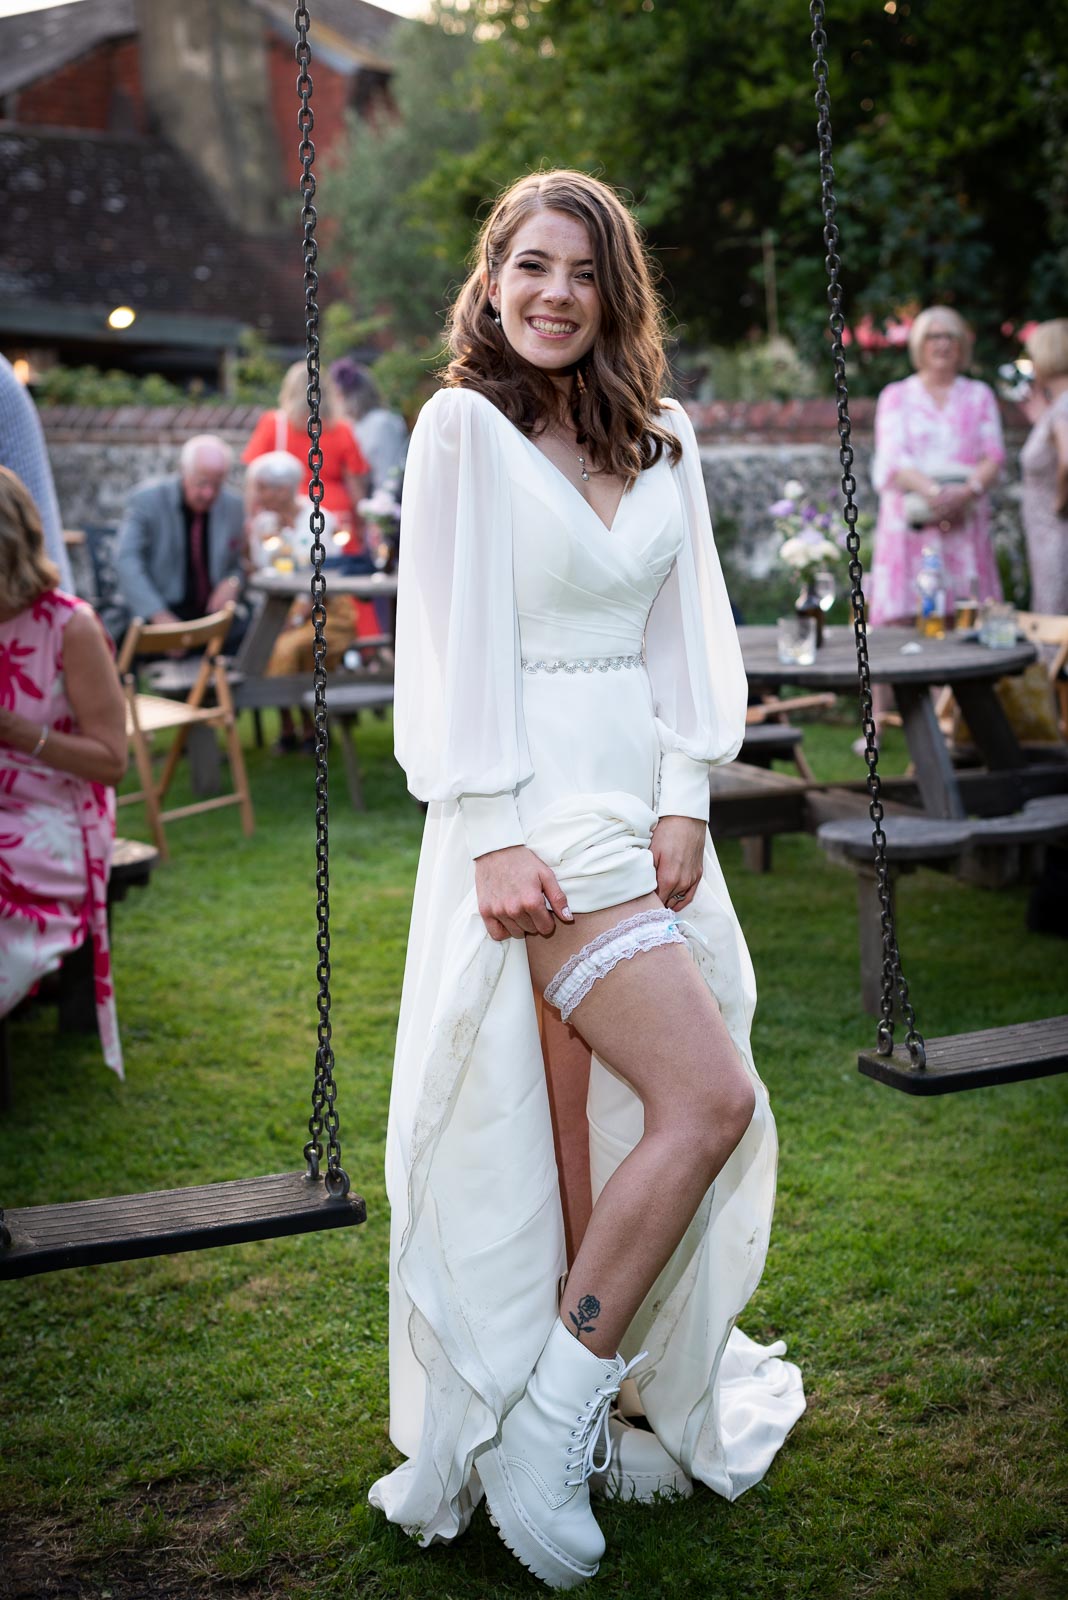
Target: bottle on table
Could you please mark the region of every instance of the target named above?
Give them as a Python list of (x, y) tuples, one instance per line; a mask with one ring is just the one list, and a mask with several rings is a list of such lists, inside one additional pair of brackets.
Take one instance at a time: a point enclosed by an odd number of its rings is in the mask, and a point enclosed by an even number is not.
[(941, 555), (935, 548), (928, 547), (923, 550), (920, 568), (916, 578), (917, 602), (917, 631), (922, 637), (943, 638), (946, 632), (946, 593), (944, 567)]

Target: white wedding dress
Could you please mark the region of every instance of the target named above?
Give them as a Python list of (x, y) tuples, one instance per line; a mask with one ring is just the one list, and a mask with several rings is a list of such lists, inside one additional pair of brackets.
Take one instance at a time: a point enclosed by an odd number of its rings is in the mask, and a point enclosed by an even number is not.
[[(657, 887), (649, 844), (658, 813), (708, 817), (708, 763), (732, 760), (743, 738), (746, 691), (738, 643), (713, 542), (695, 437), (683, 410), (667, 403), (662, 417), (684, 445), (678, 468), (663, 458), (624, 495), (610, 531), (563, 474), (482, 395), (446, 389), (426, 404), (412, 437), (404, 497), (397, 643), (396, 750), (413, 794), (430, 802), (414, 898), (398, 1034), (386, 1158), (392, 1225), (390, 1296), (390, 1436), (407, 1460), (371, 1488), (370, 1501), (425, 1543), (460, 1533), (481, 1493), (471, 1460), (522, 1391), (556, 1315), (564, 1239), (544, 1064), (524, 941), (491, 941), (477, 911), (472, 856), (523, 841), (552, 867), (575, 912), (624, 903)], [(692, 1477), (732, 1500), (762, 1477), (805, 1403), (798, 1368), (782, 1359), (783, 1344), (760, 1348), (733, 1326), (762, 1274), (774, 1201), (777, 1149), (774, 1122), (750, 1055), (749, 1028), (756, 997), (752, 967), (712, 845), (682, 930), (755, 1083), (754, 1119), (630, 1327), (621, 1353), (650, 1352), (636, 1376), (647, 1415), (660, 1440)], [(642, 1106), (629, 1087), (593, 1058), (588, 1107), (594, 1196), (641, 1136)]]

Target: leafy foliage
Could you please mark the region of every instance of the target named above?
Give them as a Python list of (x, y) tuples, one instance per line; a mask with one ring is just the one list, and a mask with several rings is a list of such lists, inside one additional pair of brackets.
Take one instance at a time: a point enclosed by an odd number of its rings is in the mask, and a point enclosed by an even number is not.
[(272, 354), (262, 335), (253, 329), (245, 329), (240, 336), (238, 350), (230, 365), (228, 376), (230, 393), (223, 398), (249, 404), (275, 405), (286, 365)]
[[(415, 29), (402, 39), (395, 82), (401, 120), (378, 129), (357, 129), (337, 201), (360, 303), (388, 304), (402, 338), (432, 340), (440, 324), (443, 293), (457, 276), (479, 207), (519, 173), (542, 166), (571, 165), (605, 176), (631, 194), (665, 274), (665, 295), (687, 343), (731, 344), (768, 325), (768, 246), (772, 246), (781, 325), (811, 358), (822, 342), (824, 287), (808, 19), (795, 0), (543, 0), (439, 0), (437, 29)], [(980, 327), (980, 353), (989, 355), (1002, 323), (1062, 313), (1068, 245), (1068, 9), (1048, 0), (1021, 11), (1014, 0), (890, 0), (835, 0), (829, 19), (829, 63), (849, 315), (881, 319), (906, 306), (951, 299)]]
[(444, 9), (438, 26), (399, 24), (394, 32), (396, 118), (381, 115), (373, 124), (352, 119), (346, 153), (323, 187), (323, 208), (336, 222), (336, 233), (328, 252), (331, 263), (346, 268), (358, 317), (372, 317), (388, 305), (392, 330), (401, 339), (429, 348), (439, 339), (449, 286), (460, 279), (471, 233), (467, 222), (482, 196), (454, 192), (450, 176), (453, 164), (474, 145), (481, 132), (478, 111), (470, 102), (467, 76), (474, 44), (463, 19)]
[(42, 406), (61, 405), (98, 406), (102, 407), (168, 405), (183, 403), (187, 398), (186, 392), (159, 374), (149, 374), (143, 377), (115, 369), (103, 371), (93, 365), (74, 367), (57, 366), (45, 370), (34, 378), (33, 391), (36, 402)]

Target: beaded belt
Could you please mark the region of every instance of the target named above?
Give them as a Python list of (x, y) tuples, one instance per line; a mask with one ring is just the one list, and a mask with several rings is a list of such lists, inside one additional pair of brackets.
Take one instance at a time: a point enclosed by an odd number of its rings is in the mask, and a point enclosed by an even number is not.
[(548, 673), (604, 672), (641, 667), (645, 664), (644, 653), (586, 658), (555, 659), (521, 658), (522, 671), (529, 674)]

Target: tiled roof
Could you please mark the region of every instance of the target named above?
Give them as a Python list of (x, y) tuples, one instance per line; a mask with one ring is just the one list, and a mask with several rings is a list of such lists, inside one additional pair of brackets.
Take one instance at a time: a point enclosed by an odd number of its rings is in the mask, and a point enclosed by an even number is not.
[[(355, 60), (384, 71), (390, 71), (390, 37), (400, 18), (395, 14), (362, 0), (308, 0), (311, 23), (309, 38), (314, 58), (318, 30), (322, 46), (327, 50), (332, 42), (348, 46)], [(291, 0), (250, 0), (254, 7), (270, 19), (286, 38), (294, 38), (294, 6)]]
[(256, 240), (240, 234), (192, 169), (170, 146), (156, 141), (92, 133), (0, 127), (0, 187), (5, 225), (0, 243), (0, 299), (81, 307), (128, 304), (137, 310), (243, 322), (260, 328), (269, 339), (303, 342), (303, 273), (299, 232)]
[[(45, 78), (107, 40), (137, 33), (134, 0), (80, 0), (76, 3), (0, 18), (0, 96)], [(324, 51), (330, 53), (330, 43), (343, 47), (352, 61), (386, 71), (390, 69), (388, 44), (397, 16), (363, 0), (310, 0), (311, 42), (314, 56), (318, 28)], [(247, 0), (287, 37), (294, 37), (294, 7), (291, 0)]]
[(51, 9), (0, 18), (0, 94), (7, 94), (47, 77), (104, 41), (133, 34), (136, 30), (134, 0), (80, 0), (75, 4), (60, 5)]

